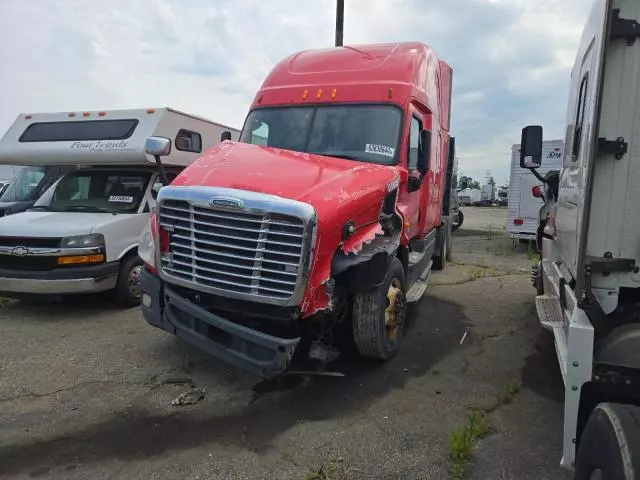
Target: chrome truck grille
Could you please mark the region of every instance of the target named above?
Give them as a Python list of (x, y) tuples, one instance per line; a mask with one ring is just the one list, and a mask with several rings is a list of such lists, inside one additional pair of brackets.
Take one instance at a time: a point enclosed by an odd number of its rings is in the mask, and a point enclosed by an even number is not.
[(162, 188), (158, 201), (160, 227), (170, 233), (169, 252), (160, 255), (161, 275), (166, 281), (204, 292), (280, 305), (294, 305), (300, 303), (308, 275), (315, 227), (315, 211), (309, 205), (272, 196), (237, 190), (200, 187), (169, 187)]

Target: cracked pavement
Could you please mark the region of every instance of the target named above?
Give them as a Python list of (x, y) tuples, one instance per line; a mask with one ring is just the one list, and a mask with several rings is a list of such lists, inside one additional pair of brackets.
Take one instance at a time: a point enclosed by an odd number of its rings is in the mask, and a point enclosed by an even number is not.
[[(491, 413), (492, 434), (480, 442), (469, 471), (469, 479), (568, 479), (572, 476), (559, 468), (562, 433), (562, 384), (550, 336), (538, 326), (533, 309), (534, 291), (529, 282), (530, 262), (522, 245), (514, 244), (504, 235), (505, 209), (465, 208), (465, 224), (454, 235), (452, 259), (444, 271), (434, 273), (426, 296), (411, 309), (407, 335), (401, 352), (388, 363), (339, 360), (334, 367), (346, 377), (286, 377), (276, 384), (258, 383), (254, 377), (217, 363), (169, 335), (146, 325), (137, 309), (119, 310), (103, 297), (80, 298), (68, 303), (32, 305), (15, 303), (0, 311), (0, 479), (295, 479), (303, 480), (310, 471), (340, 457), (351, 470), (348, 479), (449, 479), (448, 436), (465, 421), (467, 408), (491, 403), (510, 381), (523, 382), (515, 400)], [(189, 388), (185, 380), (208, 387), (205, 399), (196, 405), (173, 407), (170, 401)]]

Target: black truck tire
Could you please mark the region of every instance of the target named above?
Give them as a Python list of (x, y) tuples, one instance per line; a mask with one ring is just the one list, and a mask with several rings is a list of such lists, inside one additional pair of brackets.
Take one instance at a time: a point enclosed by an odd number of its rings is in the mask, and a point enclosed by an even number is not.
[(433, 270), (444, 270), (446, 263), (448, 255), (447, 249), (448, 245), (448, 242), (446, 237), (448, 233), (446, 229), (439, 227), (436, 234), (436, 249), (439, 248), (439, 252), (432, 257), (433, 262), (432, 266)]
[(142, 260), (136, 253), (122, 259), (120, 266), (118, 277), (113, 293), (114, 299), (118, 305), (124, 308), (128, 308), (138, 306), (141, 302), (140, 279), (141, 270), (144, 264)]
[(613, 403), (602, 403), (595, 408), (588, 420), (581, 437), (578, 448), (576, 459), (575, 480), (590, 480), (594, 479), (611, 480), (632, 480), (640, 478), (640, 407)]
[(391, 358), (399, 349), (403, 336), (407, 312), (405, 272), (399, 258), (393, 257), (390, 263), (383, 282), (378, 286), (365, 292), (359, 293), (354, 296), (352, 324), (353, 324), (353, 338), (357, 351), (361, 356), (384, 360)]

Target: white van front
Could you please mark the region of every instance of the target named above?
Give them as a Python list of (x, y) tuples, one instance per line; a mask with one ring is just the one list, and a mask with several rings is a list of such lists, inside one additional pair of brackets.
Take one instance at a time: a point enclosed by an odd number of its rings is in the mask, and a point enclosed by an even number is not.
[[(26, 183), (18, 181), (12, 191), (27, 191), (30, 184), (54, 167), (64, 174), (38, 200), (30, 210), (0, 218), (0, 295), (17, 298), (36, 295), (65, 295), (112, 291), (116, 300), (126, 307), (140, 304), (139, 278), (142, 262), (137, 252), (138, 242), (154, 203), (152, 191), (157, 191), (205, 151), (224, 139), (237, 139), (240, 131), (196, 116), (164, 107), (157, 108), (102, 111), (20, 114), (0, 141), (0, 165), (22, 165)], [(168, 154), (160, 159), (145, 153), (145, 141), (153, 135), (170, 141)]]
[(111, 168), (83, 168), (65, 175), (41, 197), (32, 210), (0, 219), (0, 292), (6, 296), (21, 297), (28, 295), (60, 295), (114, 290), (117, 300), (126, 305), (139, 302), (138, 284), (141, 262), (137, 254), (138, 239), (148, 217), (152, 202), (151, 189), (158, 175), (152, 168)]

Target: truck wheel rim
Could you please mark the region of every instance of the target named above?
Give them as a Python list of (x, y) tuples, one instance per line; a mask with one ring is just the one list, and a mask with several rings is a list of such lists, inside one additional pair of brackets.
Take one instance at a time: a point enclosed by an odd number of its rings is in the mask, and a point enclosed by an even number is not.
[(394, 278), (389, 286), (387, 294), (387, 305), (385, 311), (385, 322), (386, 338), (393, 343), (397, 342), (401, 335), (403, 327), (405, 314), (405, 302), (404, 293), (402, 292), (401, 283), (398, 278)]
[(128, 285), (129, 293), (135, 298), (140, 297), (141, 293), (140, 286), (141, 266), (136, 266), (129, 272), (128, 281)]

